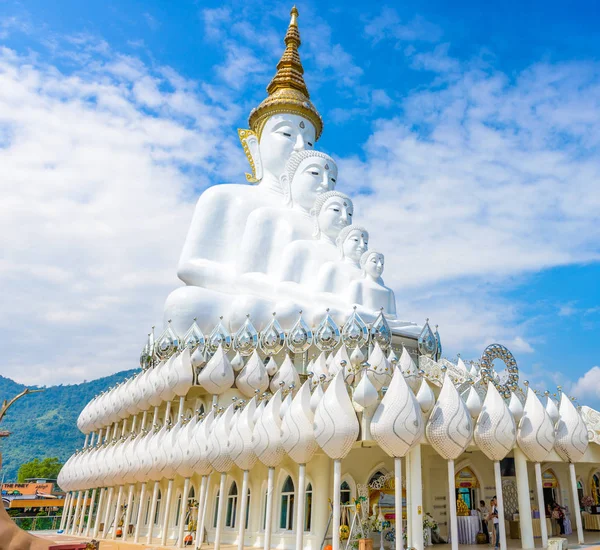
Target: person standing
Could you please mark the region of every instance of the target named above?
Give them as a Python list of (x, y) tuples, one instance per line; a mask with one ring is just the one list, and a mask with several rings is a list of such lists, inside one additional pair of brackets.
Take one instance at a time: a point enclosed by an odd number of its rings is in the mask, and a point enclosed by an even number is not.
[(480, 500), (478, 511), (481, 521), (482, 527), (482, 531), (486, 538), (486, 543), (490, 545), (490, 536), (488, 522), (488, 516), (490, 512), (489, 508), (485, 504), (485, 500)]
[(491, 511), (488, 517), (493, 521), (494, 535), (494, 546), (496, 550), (500, 549), (499, 524), (498, 512), (497, 505), (497, 500), (495, 495), (490, 501)]

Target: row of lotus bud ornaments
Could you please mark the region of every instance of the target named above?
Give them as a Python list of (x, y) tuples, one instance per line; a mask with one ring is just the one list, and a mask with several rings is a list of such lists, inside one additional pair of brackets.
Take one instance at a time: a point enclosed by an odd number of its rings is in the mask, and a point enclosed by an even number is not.
[[(313, 345), (321, 352), (304, 366), (304, 372), (315, 372), (317, 383), (322, 375), (331, 378), (344, 360), (347, 365), (346, 369), (348, 376), (363, 363), (368, 356), (370, 361), (380, 363), (382, 351), (390, 348), (391, 332), (382, 313), (372, 325), (366, 325), (355, 310), (341, 329), (335, 323), (327, 313), (318, 327), (312, 329), (304, 321), (301, 313), (293, 327), (284, 333), (275, 316), (266, 328), (258, 334), (249, 318), (232, 338), (220, 321), (209, 337), (205, 338), (195, 321), (182, 340), (169, 327), (154, 343), (151, 336), (142, 355), (142, 363), (146, 368), (121, 384), (93, 398), (82, 411), (78, 419), (78, 428), (84, 433), (92, 432), (186, 394), (193, 385), (201, 385), (209, 393), (219, 395), (234, 385), (248, 398), (256, 391), (275, 390), (280, 382), (299, 384), (298, 376), (292, 360), (293, 354), (305, 354)], [(282, 351), (286, 352), (277, 364), (275, 356)], [(389, 361), (394, 361), (395, 355), (391, 351)], [(423, 330), (429, 329), (427, 322)]]
[[(446, 375), (437, 401), (425, 378), (421, 378), (416, 396), (398, 360), (391, 365), (382, 351), (384, 371), (366, 363), (354, 374), (352, 384), (341, 360), (335, 373), (331, 378), (310, 376), (301, 387), (281, 385), (273, 394), (256, 390), (248, 401), (236, 399), (228, 408), (214, 408), (207, 415), (181, 416), (173, 427), (168, 420), (123, 436), (110, 438), (75, 454), (68, 460), (60, 474), (60, 484), (66, 491), (174, 477), (175, 473), (189, 478), (194, 472), (203, 475), (212, 470), (225, 471), (235, 465), (248, 470), (257, 459), (270, 467), (275, 467), (286, 453), (296, 462), (305, 463), (311, 453), (320, 448), (333, 459), (345, 457), (360, 434), (359, 414), (369, 407), (377, 407), (370, 423), (371, 436), (392, 456), (420, 441), (424, 430), (429, 442), (440, 455), (450, 460), (459, 456), (474, 438), (484, 453), (494, 460), (511, 449), (515, 439), (531, 461), (542, 461), (554, 447), (561, 457), (572, 462), (579, 460), (587, 448), (587, 432), (581, 416), (569, 398), (562, 394), (555, 421), (529, 387), (524, 407), (514, 393), (508, 404), (489, 381), (483, 404), (475, 391), (469, 391), (461, 398), (450, 377)], [(502, 438), (492, 437), (499, 429), (504, 434)]]

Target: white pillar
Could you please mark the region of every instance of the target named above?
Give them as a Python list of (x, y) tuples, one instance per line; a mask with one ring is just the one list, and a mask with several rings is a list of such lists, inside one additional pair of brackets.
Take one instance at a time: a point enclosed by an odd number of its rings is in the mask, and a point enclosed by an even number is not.
[[(295, 548), (303, 548), (304, 529), (305, 519), (305, 502), (306, 482), (305, 480), (306, 464), (299, 464), (297, 500), (296, 503), (297, 510), (296, 517), (296, 544)], [(243, 550), (243, 543), (238, 548), (238, 550)]]
[(72, 493), (68, 492), (65, 497), (63, 507), (61, 520), (59, 529), (64, 530), (67, 523), (67, 519), (69, 508), (70, 510), (70, 505), (72, 497)]
[(340, 539), (339, 535), (341, 520), (341, 496), (340, 492), (341, 480), (341, 459), (336, 459), (333, 464), (334, 468), (333, 477), (333, 507), (332, 530), (332, 546), (333, 550), (339, 550), (340, 546)]
[(110, 487), (108, 491), (108, 495), (107, 499), (106, 508), (104, 516), (104, 524), (102, 532), (102, 538), (106, 538), (108, 534), (109, 530), (109, 522), (111, 513), (112, 501), (114, 492), (114, 488)]
[(535, 548), (532, 519), (527, 463), (524, 453), (517, 447), (514, 448), (515, 469), (517, 488), (520, 530), (521, 536), (521, 545), (524, 550), (527, 550)]
[(402, 523), (402, 517), (403, 513), (402, 506), (402, 475), (401, 458), (397, 457), (394, 459), (395, 475), (395, 507), (396, 529), (397, 536), (395, 542), (395, 550), (403, 550)]
[(93, 532), (93, 538), (98, 537), (99, 532), (100, 520), (103, 508), (105, 494), (106, 492), (106, 488), (101, 488), (99, 498), (97, 509)]
[(128, 493), (125, 516), (124, 520), (122, 540), (126, 541), (128, 537), (128, 531), (129, 523), (131, 518), (132, 510), (131, 510), (133, 503), (134, 488), (134, 484), (130, 484)]
[(200, 549), (203, 543), (204, 529), (204, 524), (206, 512), (208, 487), (208, 482), (209, 476), (205, 475), (202, 479), (200, 487), (198, 503), (198, 510), (196, 532), (196, 548)]
[(92, 492), (90, 505), (88, 515), (88, 519), (85, 531), (84, 536), (87, 537), (89, 536), (89, 532), (91, 527), (94, 510), (97, 490), (95, 487)]
[(82, 509), (80, 517), (80, 522), (79, 527), (77, 533), (80, 537), (82, 535), (84, 528), (84, 524), (89, 493), (89, 489), (85, 489), (87, 490), (84, 492), (82, 504)]
[(162, 527), (161, 542), (162, 546), (166, 545), (169, 527), (170, 511), (172, 497), (173, 487), (173, 481), (172, 479), (168, 481), (168, 485), (165, 504), (164, 509), (164, 515)]
[(225, 472), (221, 472), (219, 491), (219, 496), (217, 514), (217, 518), (215, 534), (214, 545), (214, 550), (220, 550), (222, 529), (223, 527), (223, 514), (225, 506), (225, 502), (227, 498), (225, 492), (225, 487), (227, 474)]
[(266, 516), (264, 538), (264, 550), (270, 550), (272, 526), (272, 509), (273, 501), (274, 479), (274, 468), (268, 467), (267, 491)]
[(448, 460), (448, 481), (450, 520), (450, 529), (449, 533), (451, 538), (451, 546), (452, 550), (458, 550), (458, 532), (457, 511), (455, 491), (455, 483), (454, 460)]
[(77, 522), (80, 510), (82, 494), (82, 491), (78, 491), (78, 493), (73, 518), (73, 522), (69, 530), (70, 534), (76, 534), (77, 524)]
[(569, 463), (570, 479), (571, 483), (572, 495), (572, 509), (575, 516), (579, 544), (584, 544), (584, 536), (582, 524), (581, 513), (579, 503), (579, 499), (577, 489), (577, 483), (576, 476), (575, 467), (573, 463)]
[[(412, 469), (411, 452), (409, 451), (405, 458), (405, 467), (407, 474), (406, 486), (407, 504), (407, 525), (406, 529), (407, 547), (412, 549), (412, 521), (413, 517), (412, 496), (412, 477), (413, 473)], [(400, 533), (402, 534), (402, 530), (403, 524), (401, 523)]]
[(120, 520), (120, 510), (122, 503), (124, 486), (120, 484), (116, 503), (115, 516), (113, 522), (113, 529), (112, 540), (116, 539), (117, 530), (118, 528), (118, 524)]
[(149, 518), (149, 524), (147, 538), (147, 545), (152, 543), (153, 530), (154, 524), (154, 517), (156, 513), (157, 500), (158, 498), (159, 482), (155, 480), (152, 497)]
[(140, 496), (139, 498), (138, 511), (136, 521), (134, 537), (134, 543), (138, 544), (139, 540), (140, 531), (142, 523), (144, 503), (146, 491), (147, 483), (143, 482), (141, 488)]
[[(424, 550), (423, 523), (423, 513), (422, 509), (423, 503), (423, 486), (421, 460), (421, 444), (414, 447), (410, 452), (411, 462), (411, 500), (412, 516), (411, 523), (412, 547), (418, 550)], [(454, 483), (454, 474), (450, 482)]]
[(184, 486), (182, 495), (181, 506), (179, 521), (179, 527), (177, 541), (178, 539), (178, 547), (184, 547), (184, 533), (186, 520), (187, 508), (187, 502), (189, 494), (190, 484), (190, 478), (188, 477), (184, 479)]
[(543, 492), (542, 478), (541, 471), (541, 467), (540, 463), (535, 463), (534, 467), (535, 469), (538, 506), (540, 513), (540, 524), (542, 543), (542, 548), (547, 548), (548, 544), (548, 534), (547, 530)]
[[(248, 498), (247, 497), (248, 489), (249, 471), (244, 469), (243, 474), (242, 484), (241, 499), (240, 514), (239, 521), (240, 521), (238, 537), (238, 550), (243, 550), (244, 546), (245, 533)], [(301, 545), (296, 548), (302, 548)]]
[(503, 503), (502, 486), (500, 463), (499, 461), (494, 461), (494, 471), (496, 491), (499, 527), (500, 545), (501, 550), (507, 550), (506, 532), (505, 523), (504, 507)]

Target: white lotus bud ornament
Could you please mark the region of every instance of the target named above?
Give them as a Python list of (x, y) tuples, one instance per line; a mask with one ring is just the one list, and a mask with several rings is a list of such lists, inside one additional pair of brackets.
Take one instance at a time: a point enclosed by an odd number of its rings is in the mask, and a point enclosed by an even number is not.
[(471, 416), (474, 420), (478, 418), (482, 410), (482, 405), (481, 400), (475, 389), (471, 386), (469, 389), (465, 400), (465, 404)]
[(270, 468), (274, 468), (279, 465), (285, 454), (281, 440), (281, 426), (280, 409), (282, 400), (281, 395), (281, 390), (278, 390), (271, 398), (264, 408), (262, 413), (258, 418), (254, 427), (253, 434), (253, 448), (259, 460), (266, 466)]
[(390, 385), (375, 413), (371, 422), (370, 429), (372, 437), (389, 456), (396, 457), (402, 457), (422, 438), (424, 427), (421, 409), (413, 393), (410, 389), (400, 369), (395, 367)]
[(229, 389), (233, 384), (235, 378), (233, 369), (223, 349), (222, 344), (219, 345), (213, 356), (202, 370), (198, 376), (198, 383), (209, 393), (215, 395), (220, 395)]
[(238, 415), (237, 420), (232, 428), (228, 444), (230, 456), (236, 465), (242, 470), (250, 470), (255, 464), (257, 459), (252, 442), (252, 437), (254, 426), (254, 415), (257, 409), (256, 400), (254, 396), (246, 405)]
[(305, 464), (311, 460), (318, 447), (313, 430), (313, 414), (310, 405), (311, 394), (310, 391), (310, 381), (307, 380), (302, 386), (292, 401), (283, 418), (282, 425), (282, 446), (286, 453), (298, 464)]
[(561, 396), (559, 412), (559, 419), (556, 426), (554, 447), (561, 458), (566, 461), (572, 463), (578, 462), (582, 458), (588, 447), (589, 442), (588, 439), (587, 428), (581, 416), (570, 399), (563, 393)]
[(258, 352), (254, 350), (245, 365), (238, 374), (236, 380), (236, 387), (241, 391), (243, 395), (249, 398), (254, 396), (257, 391), (261, 393), (267, 390), (269, 386), (269, 377), (263, 361), (259, 357)]
[(527, 396), (524, 408), (523, 416), (519, 424), (517, 432), (517, 441), (520, 448), (531, 462), (540, 463), (544, 461), (552, 450), (555, 441), (554, 426), (549, 416), (541, 402), (530, 387), (527, 391)]
[(317, 443), (330, 458), (337, 459), (342, 459), (349, 453), (359, 434), (359, 424), (344, 382), (343, 372), (339, 372), (325, 392), (316, 410), (314, 420), (314, 430)]

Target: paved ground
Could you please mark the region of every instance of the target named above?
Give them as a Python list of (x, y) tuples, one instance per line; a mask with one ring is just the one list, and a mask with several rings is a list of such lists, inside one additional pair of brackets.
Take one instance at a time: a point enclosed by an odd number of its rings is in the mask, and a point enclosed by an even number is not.
[[(123, 550), (128, 547), (132, 549), (147, 549), (150, 547), (145, 542), (135, 545), (133, 543), (108, 540), (101, 543), (100, 550)], [(35, 535), (58, 543), (77, 542), (90, 539), (85, 539), (68, 535), (59, 535), (55, 532), (50, 532), (36, 531)], [(585, 531), (585, 546), (587, 550), (591, 550), (595, 546), (600, 550), (600, 532)], [(463, 545), (459, 545), (460, 550), (493, 550), (492, 545)], [(516, 539), (507, 539), (508, 549), (521, 550), (520, 540)], [(579, 548), (576, 535), (570, 535), (566, 537), (569, 542), (569, 550)], [(451, 550), (451, 544), (444, 544), (442, 545), (436, 545), (430, 550)], [(151, 549), (156, 550), (162, 548), (173, 550), (173, 547), (161, 547), (159, 541), (157, 540), (152, 543)], [(232, 550), (237, 549), (237, 545), (221, 545), (221, 550)], [(210, 550), (214, 548), (212, 544), (202, 546), (202, 549)], [(374, 545), (375, 550), (379, 549), (379, 540), (376, 538)], [(539, 550), (541, 546), (539, 539), (536, 539), (536, 546)], [(256, 547), (247, 547), (247, 550), (256, 550)]]

